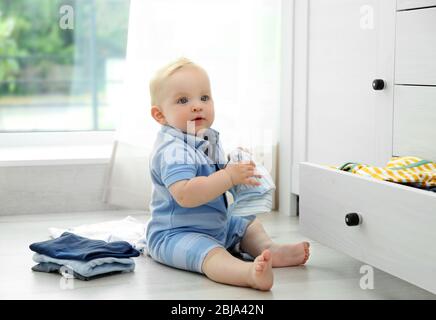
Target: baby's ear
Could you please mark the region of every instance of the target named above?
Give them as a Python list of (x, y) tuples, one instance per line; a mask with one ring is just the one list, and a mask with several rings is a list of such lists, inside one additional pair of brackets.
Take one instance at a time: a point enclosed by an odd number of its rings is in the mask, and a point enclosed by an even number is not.
[(161, 124), (165, 124), (166, 122), (165, 117), (159, 106), (154, 105), (154, 106), (151, 107), (151, 115), (157, 122)]

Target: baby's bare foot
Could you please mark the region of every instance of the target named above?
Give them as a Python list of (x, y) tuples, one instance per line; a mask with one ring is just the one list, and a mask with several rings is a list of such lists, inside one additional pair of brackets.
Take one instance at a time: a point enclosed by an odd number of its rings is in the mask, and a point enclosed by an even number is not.
[(285, 244), (281, 245), (277, 244), (272, 245), (270, 248), (272, 255), (272, 267), (282, 267), (295, 266), (302, 265), (306, 263), (310, 255), (309, 249), (310, 245), (307, 241), (295, 244)]
[(251, 287), (264, 291), (267, 291), (271, 289), (273, 285), (272, 259), (271, 252), (267, 249), (262, 252), (253, 262), (250, 271), (250, 281)]

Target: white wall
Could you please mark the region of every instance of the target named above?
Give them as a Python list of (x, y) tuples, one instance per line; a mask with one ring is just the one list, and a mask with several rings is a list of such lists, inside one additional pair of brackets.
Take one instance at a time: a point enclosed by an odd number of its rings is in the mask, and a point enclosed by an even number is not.
[(74, 165), (0, 167), (0, 215), (32, 214), (70, 212), (83, 212), (90, 211), (113, 210), (117, 207), (107, 205), (102, 202), (103, 184), (108, 164), (76, 164)]

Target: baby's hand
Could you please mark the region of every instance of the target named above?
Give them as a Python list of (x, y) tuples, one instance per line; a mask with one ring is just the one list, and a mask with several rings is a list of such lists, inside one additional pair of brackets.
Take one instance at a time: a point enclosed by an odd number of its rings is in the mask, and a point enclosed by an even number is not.
[(255, 162), (251, 161), (247, 163), (240, 162), (238, 163), (228, 164), (224, 170), (228, 173), (231, 178), (233, 185), (244, 184), (258, 186), (262, 184), (253, 177), (261, 177), (261, 175), (255, 174)]

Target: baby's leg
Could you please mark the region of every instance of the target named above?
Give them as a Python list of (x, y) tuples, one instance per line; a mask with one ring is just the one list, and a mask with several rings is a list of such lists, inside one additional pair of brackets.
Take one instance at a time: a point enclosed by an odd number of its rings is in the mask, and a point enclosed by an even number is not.
[(263, 251), (260, 255), (257, 256), (254, 262), (246, 262), (234, 257), (225, 249), (221, 247), (218, 247), (211, 250), (207, 255), (202, 266), (202, 270), (206, 275), (210, 279), (217, 282), (227, 284), (245, 287), (250, 287), (265, 291), (270, 290), (273, 284), (273, 278), (271, 252), (268, 250)]
[(240, 245), (241, 249), (253, 256), (259, 255), (263, 250), (268, 249), (272, 252), (272, 267), (282, 267), (302, 265), (306, 263), (310, 255), (308, 242), (302, 242), (294, 244), (277, 244), (273, 242), (264, 229), (261, 223), (258, 219), (255, 219), (248, 227)]

